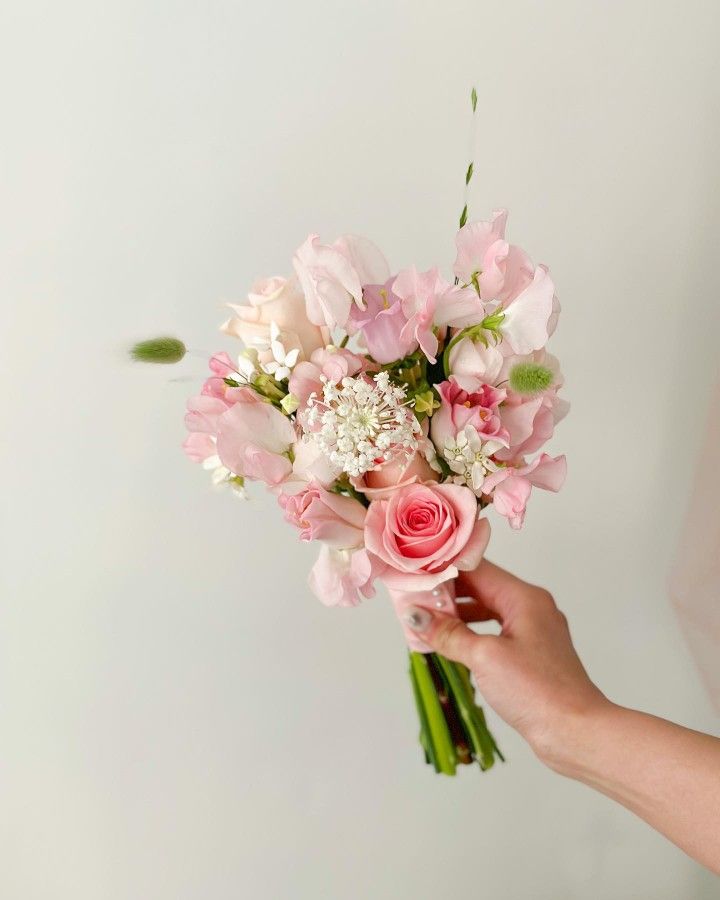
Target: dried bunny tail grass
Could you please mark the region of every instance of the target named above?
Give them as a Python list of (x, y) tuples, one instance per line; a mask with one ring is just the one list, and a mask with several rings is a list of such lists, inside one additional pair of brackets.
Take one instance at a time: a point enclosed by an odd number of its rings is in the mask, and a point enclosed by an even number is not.
[(544, 392), (552, 383), (554, 375), (549, 368), (536, 363), (528, 362), (514, 365), (509, 374), (509, 383), (512, 390), (521, 395), (533, 395)]
[(187, 349), (184, 343), (179, 339), (165, 336), (146, 340), (138, 342), (130, 348), (130, 355), (132, 359), (138, 362), (161, 364), (174, 364), (181, 361), (187, 353)]

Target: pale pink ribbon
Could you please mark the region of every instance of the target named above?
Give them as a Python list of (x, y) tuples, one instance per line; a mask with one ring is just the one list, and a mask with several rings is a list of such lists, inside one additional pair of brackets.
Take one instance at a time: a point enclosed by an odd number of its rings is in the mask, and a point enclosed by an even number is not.
[(449, 616), (458, 617), (456, 601), (455, 579), (451, 579), (440, 584), (433, 589), (422, 591), (402, 591), (389, 589), (389, 593), (402, 628), (409, 648), (414, 651), (424, 653), (432, 652), (430, 648), (423, 642), (417, 632), (413, 631), (406, 622), (405, 617), (408, 607), (419, 607)]

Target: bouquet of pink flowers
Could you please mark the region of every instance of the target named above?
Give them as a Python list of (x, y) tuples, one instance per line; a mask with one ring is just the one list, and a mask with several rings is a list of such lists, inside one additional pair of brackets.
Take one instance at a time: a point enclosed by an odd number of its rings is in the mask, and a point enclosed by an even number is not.
[[(296, 250), (293, 276), (262, 279), (251, 288), (248, 304), (235, 305), (220, 330), (244, 343), (239, 356), (215, 353), (200, 394), (188, 400), (186, 454), (211, 472), (212, 480), (245, 497), (246, 482), (263, 482), (302, 541), (318, 541), (319, 553), (308, 583), (325, 605), (350, 607), (374, 595), (378, 581), (386, 586), (404, 629), (410, 653), (410, 675), (420, 722), (420, 740), (427, 761), (445, 775), (476, 759), (484, 770), (502, 757), (475, 701), (468, 669), (427, 649), (403, 619), (408, 605), (426, 607), (456, 616), (454, 581), (460, 571), (478, 567), (491, 531), (484, 512), (489, 505), (515, 529), (521, 528), (533, 487), (557, 492), (565, 476), (565, 458), (539, 453), (568, 407), (557, 394), (563, 382), (556, 360), (544, 348), (557, 323), (559, 308), (549, 271), (505, 239), (506, 211), (497, 210), (490, 221), (466, 222), (463, 210), (452, 282), (434, 268), (421, 273), (410, 267), (392, 275), (381, 250), (364, 238), (346, 235), (327, 245), (314, 233)], [(170, 337), (137, 344), (135, 358), (167, 362), (182, 358), (185, 345)]]

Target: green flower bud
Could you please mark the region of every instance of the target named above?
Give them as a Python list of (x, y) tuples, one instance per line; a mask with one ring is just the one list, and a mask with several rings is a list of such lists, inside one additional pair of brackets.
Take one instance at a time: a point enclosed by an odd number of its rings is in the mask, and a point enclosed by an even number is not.
[(552, 384), (553, 374), (551, 370), (537, 363), (528, 362), (516, 364), (509, 372), (509, 383), (512, 390), (522, 395), (533, 395), (543, 392)]
[(298, 409), (299, 405), (299, 398), (290, 392), (281, 400), (280, 405), (283, 411), (286, 415), (290, 415)]
[(131, 359), (140, 362), (166, 364), (173, 364), (182, 360), (187, 352), (184, 342), (172, 337), (161, 337), (137, 342), (130, 350)]

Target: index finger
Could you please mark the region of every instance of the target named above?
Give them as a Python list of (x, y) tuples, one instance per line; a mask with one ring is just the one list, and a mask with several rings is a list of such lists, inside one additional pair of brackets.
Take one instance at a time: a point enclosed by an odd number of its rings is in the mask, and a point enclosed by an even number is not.
[(522, 588), (527, 588), (527, 584), (507, 571), (484, 558), (474, 571), (461, 572), (457, 579), (457, 596), (470, 596), (478, 603), (472, 611), (479, 614), (477, 621), (483, 620), (479, 616), (496, 619), (502, 623), (511, 615)]

